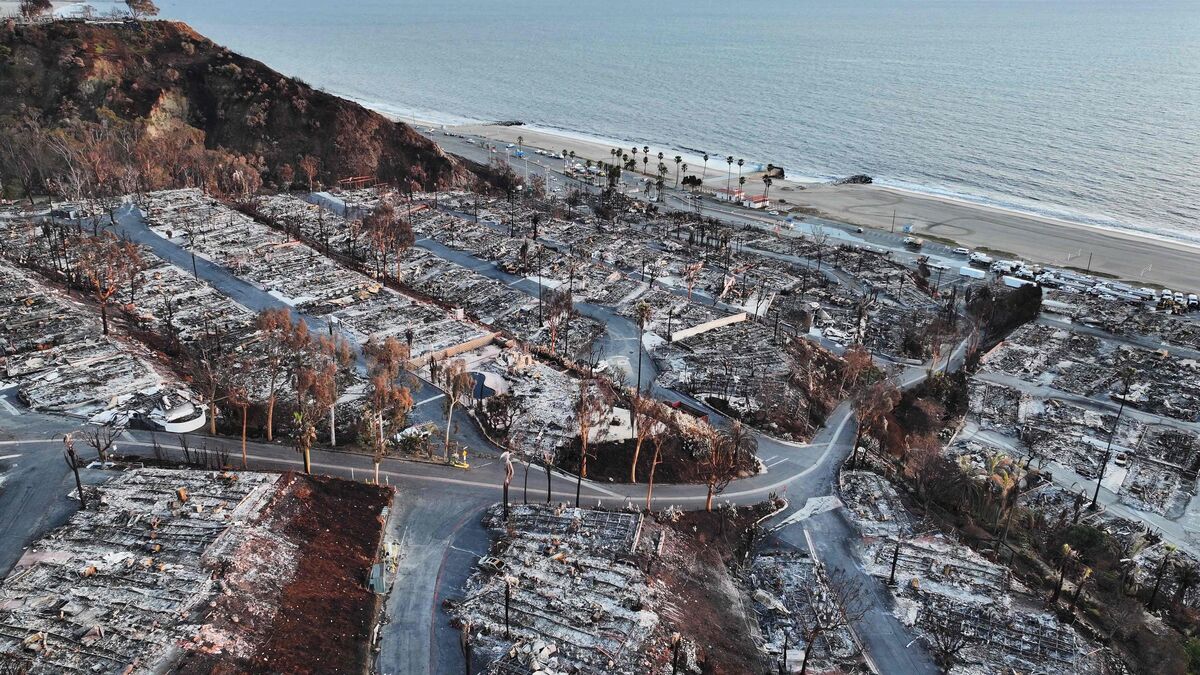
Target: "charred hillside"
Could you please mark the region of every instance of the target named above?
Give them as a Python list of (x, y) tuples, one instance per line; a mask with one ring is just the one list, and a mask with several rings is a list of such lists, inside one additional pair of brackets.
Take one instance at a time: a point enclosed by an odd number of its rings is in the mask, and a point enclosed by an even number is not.
[[(182, 23), (160, 21), (105, 24), (60, 21), (29, 25), (0, 25), (0, 131), (71, 129), (77, 137), (79, 125), (119, 126), (134, 144), (149, 138), (158, 144), (154, 153), (163, 162), (172, 161), (163, 151), (194, 146), (210, 155), (203, 163), (214, 166), (231, 157), (254, 168), (265, 183), (306, 182), (303, 157), (315, 158), (316, 178), (326, 183), (352, 176), (371, 176), (430, 189), (473, 182), (473, 173), (412, 129), (356, 104), (318, 90), (213, 43)], [(167, 176), (157, 182), (178, 182), (179, 176)]]

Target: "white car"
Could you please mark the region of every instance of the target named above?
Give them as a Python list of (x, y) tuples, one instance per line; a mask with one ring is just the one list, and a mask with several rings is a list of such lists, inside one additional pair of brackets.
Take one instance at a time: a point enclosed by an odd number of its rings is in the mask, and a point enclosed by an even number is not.
[(965, 247), (958, 247), (953, 249), (953, 253), (966, 256), (970, 255), (970, 250)]
[(780, 212), (776, 210), (770, 210), (772, 211), (768, 211), (769, 215), (776, 216), (780, 215)]

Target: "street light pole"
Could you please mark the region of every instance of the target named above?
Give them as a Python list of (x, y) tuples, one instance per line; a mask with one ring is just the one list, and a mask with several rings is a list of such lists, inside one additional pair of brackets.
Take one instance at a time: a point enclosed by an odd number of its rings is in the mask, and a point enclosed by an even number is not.
[(1117, 416), (1110, 433), (1103, 461), (1100, 467), (1095, 490), (1089, 509), (1095, 511), (1098, 507), (1098, 496), (1105, 471), (1111, 455), (1111, 451), (1114, 438), (1119, 426), (1119, 424), (1128, 396), (1130, 385), (1133, 375), (1132, 369), (1127, 369), (1122, 373), (1123, 389), (1122, 397)]

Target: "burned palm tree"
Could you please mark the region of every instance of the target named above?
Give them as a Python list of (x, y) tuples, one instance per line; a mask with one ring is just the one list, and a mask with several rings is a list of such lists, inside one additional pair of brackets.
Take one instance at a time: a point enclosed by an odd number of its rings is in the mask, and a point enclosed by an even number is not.
[(72, 433), (68, 433), (63, 436), (64, 452), (64, 458), (68, 466), (73, 473), (81, 506), (81, 510), (86, 510), (86, 500), (79, 473), (78, 458), (75, 451), (74, 444), (74, 437)]

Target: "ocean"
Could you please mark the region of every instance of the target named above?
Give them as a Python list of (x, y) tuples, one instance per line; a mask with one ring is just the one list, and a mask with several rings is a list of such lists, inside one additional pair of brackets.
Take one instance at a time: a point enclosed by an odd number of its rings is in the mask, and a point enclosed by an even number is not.
[(825, 179), (865, 172), (881, 184), (1094, 224), (1200, 241), (1200, 3), (1196, 0), (718, 0), (443, 0), (434, 3), (397, 0), (161, 0), (162, 17), (185, 20), (203, 34), (286, 74), (392, 114), (449, 123), (505, 120), (665, 151), (743, 157), (751, 164), (780, 164), (790, 176)]

